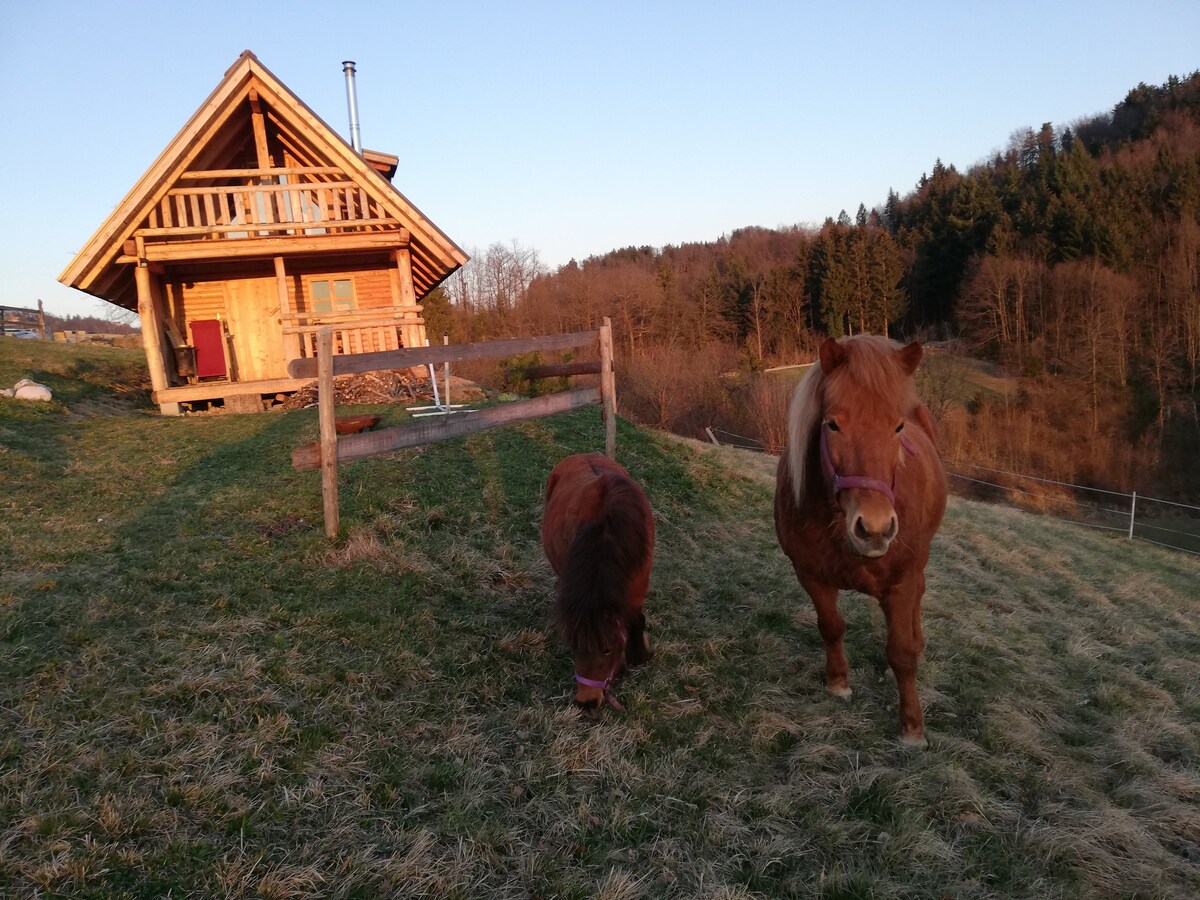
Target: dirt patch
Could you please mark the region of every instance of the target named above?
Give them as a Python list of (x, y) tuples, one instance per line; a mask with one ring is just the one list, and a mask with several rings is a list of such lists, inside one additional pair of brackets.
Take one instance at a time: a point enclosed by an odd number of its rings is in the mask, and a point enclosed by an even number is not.
[(121, 394), (83, 399), (72, 402), (68, 408), (69, 418), (84, 418), (126, 416), (143, 416), (156, 414), (156, 411), (147, 405), (147, 399), (144, 394), (130, 395)]

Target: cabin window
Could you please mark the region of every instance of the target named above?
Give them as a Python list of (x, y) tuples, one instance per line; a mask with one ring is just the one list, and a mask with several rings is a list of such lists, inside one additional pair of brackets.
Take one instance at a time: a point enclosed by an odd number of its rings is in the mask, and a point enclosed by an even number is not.
[(356, 306), (356, 301), (352, 279), (328, 279), (314, 280), (309, 283), (309, 293), (312, 311), (318, 313), (329, 313), (353, 310)]

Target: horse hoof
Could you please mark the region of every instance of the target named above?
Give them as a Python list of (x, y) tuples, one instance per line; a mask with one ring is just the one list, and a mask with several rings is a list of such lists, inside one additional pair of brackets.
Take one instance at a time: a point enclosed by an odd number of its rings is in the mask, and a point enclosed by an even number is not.
[(844, 700), (849, 700), (852, 696), (853, 692), (851, 687), (847, 685), (842, 686), (827, 686), (828, 691), (832, 694)]
[(929, 745), (924, 733), (919, 734), (900, 734), (900, 740), (903, 745), (917, 749), (925, 749)]

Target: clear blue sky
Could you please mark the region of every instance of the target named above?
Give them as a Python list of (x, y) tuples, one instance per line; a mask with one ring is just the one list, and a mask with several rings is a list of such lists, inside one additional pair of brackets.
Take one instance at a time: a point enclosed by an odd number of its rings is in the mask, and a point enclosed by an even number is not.
[(803, 224), (882, 203), (890, 187), (906, 194), (938, 158), (964, 169), (1004, 147), (1013, 131), (1106, 112), (1139, 82), (1158, 84), (1200, 68), (1200, 2), (1095, 3), (771, 2), (406, 2), (85, 2), (0, 0), (0, 104), (7, 135), (0, 145), (5, 215), (0, 250), (0, 303), (34, 307), (39, 297), (53, 314), (93, 314), (112, 308), (55, 282), (59, 274), (247, 47), (338, 133), (348, 134), (342, 59), (356, 60), (363, 145), (400, 156), (396, 186), (465, 250), (518, 240), (550, 267), (620, 247), (712, 240), (739, 227)]

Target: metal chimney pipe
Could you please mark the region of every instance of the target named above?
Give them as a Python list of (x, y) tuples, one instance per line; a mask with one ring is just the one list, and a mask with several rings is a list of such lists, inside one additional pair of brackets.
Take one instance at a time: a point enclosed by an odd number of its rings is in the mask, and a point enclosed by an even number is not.
[(352, 147), (357, 154), (362, 155), (362, 151), (355, 82), (355, 61), (343, 61), (346, 84)]

